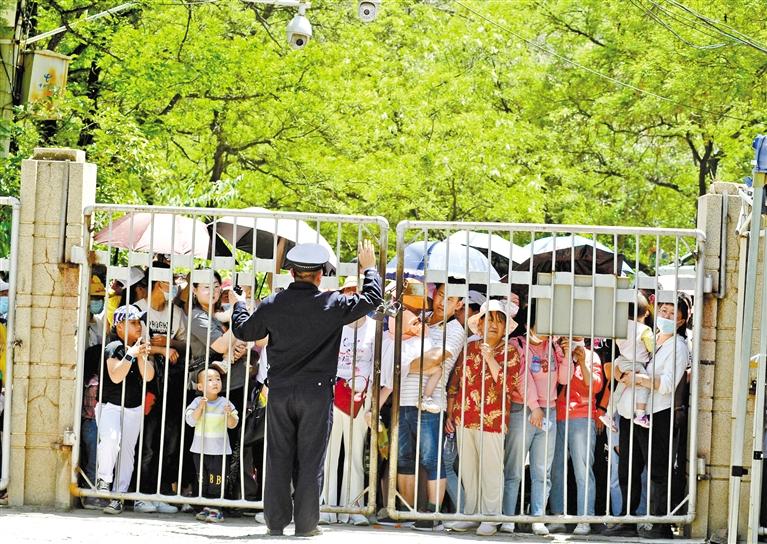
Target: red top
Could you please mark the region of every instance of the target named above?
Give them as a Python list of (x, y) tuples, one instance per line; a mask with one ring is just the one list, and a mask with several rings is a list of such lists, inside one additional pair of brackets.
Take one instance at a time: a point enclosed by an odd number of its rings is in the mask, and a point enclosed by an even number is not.
[[(589, 385), (584, 383), (580, 365), (574, 361), (575, 371), (570, 381), (569, 404), (569, 419), (587, 418), (591, 412), (591, 417), (595, 418), (596, 396), (602, 388), (603, 383), (602, 368), (597, 354), (586, 349), (586, 358), (591, 353), (592, 380), (591, 391), (591, 399), (589, 399)], [(563, 386), (559, 392), (556, 403), (557, 411), (557, 421), (565, 421), (565, 408), (568, 398), (567, 386)]]
[[(489, 368), (485, 366), (481, 352), (482, 339), (468, 344), (465, 362), (456, 364), (453, 376), (448, 387), (448, 395), (454, 400), (452, 414), (456, 426), (461, 426), (461, 407), (463, 403), (463, 428), (480, 430), (480, 416), (484, 415), (483, 431), (497, 433), (506, 432), (508, 416), (511, 404), (511, 393), (520, 377), (518, 352), (513, 344), (509, 344), (508, 359), (506, 363), (506, 373), (504, 381), (504, 341), (497, 347), (495, 358), (501, 368), (495, 381)], [(484, 403), (482, 403), (483, 373), (484, 366)]]

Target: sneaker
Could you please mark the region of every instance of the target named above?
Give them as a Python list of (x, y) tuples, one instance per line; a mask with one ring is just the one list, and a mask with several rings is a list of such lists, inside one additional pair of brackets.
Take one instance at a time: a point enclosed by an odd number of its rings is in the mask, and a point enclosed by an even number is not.
[(649, 429), (650, 427), (650, 417), (645, 414), (641, 414), (643, 415), (637, 415), (633, 420), (634, 424)]
[(255, 515), (255, 522), (259, 524), (265, 524), (265, 517), (263, 512), (261, 511), (262, 512), (257, 512)]
[(492, 536), (496, 534), (498, 530), (498, 524), (486, 522), (482, 522), (476, 530), (476, 535), (481, 536)]
[(268, 529), (267, 534), (269, 536), (283, 536), (283, 530), (281, 529)]
[(359, 514), (351, 514), (348, 523), (355, 526), (369, 526), (369, 521), (367, 517), (363, 515)]
[(305, 532), (296, 532), (293, 536), (300, 537), (310, 537), (317, 536), (322, 534), (322, 530), (319, 527), (315, 527), (315, 528)]
[(202, 510), (195, 515), (195, 519), (199, 521), (206, 521), (208, 517), (210, 509), (209, 507), (204, 507)]
[(81, 504), (84, 509), (93, 510), (103, 510), (108, 504), (110, 500), (96, 497), (81, 497)]
[(153, 513), (157, 512), (157, 508), (153, 502), (148, 501), (136, 500), (133, 508), (134, 512), (145, 513)]
[(673, 539), (674, 537), (671, 527), (672, 525), (655, 523), (650, 530), (640, 529), (638, 532), (641, 538), (653, 540)]
[(549, 536), (549, 531), (544, 523), (537, 522), (532, 524), (532, 530), (535, 535), (540, 536)]
[(448, 530), (459, 532), (465, 532), (477, 528), (479, 524), (475, 522), (467, 521), (449, 521), (444, 523), (444, 528)]
[(211, 508), (208, 513), (208, 515), (205, 521), (211, 523), (215, 523), (222, 522), (224, 519), (223, 513), (220, 510)]
[(321, 512), (319, 519), (319, 524), (322, 525), (334, 524), (337, 523), (337, 518), (335, 513), (331, 513)]
[(108, 514), (112, 514), (114, 515), (121, 514), (123, 510), (123, 501), (116, 499), (112, 499), (109, 503), (103, 510), (103, 513)]
[(598, 419), (605, 425), (605, 427), (613, 433), (618, 433), (619, 430), (615, 423), (614, 419), (606, 414), (601, 414)]
[(549, 533), (553, 534), (556, 533), (566, 533), (567, 529), (565, 525), (560, 523), (550, 523), (547, 528), (548, 528)]
[(435, 402), (431, 396), (423, 396), (420, 402), (420, 406), (421, 410), (426, 411), (430, 413), (439, 413), (442, 411), (440, 406)]
[(636, 537), (637, 535), (637, 528), (635, 525), (618, 523), (611, 527), (607, 528), (602, 532), (602, 536), (611, 537), (621, 536)]
[(589, 535), (591, 532), (591, 525), (588, 523), (578, 523), (573, 532), (574, 535), (581, 536)]
[(180, 510), (183, 513), (190, 513), (194, 511), (194, 507), (191, 504), (185, 503), (181, 505)]
[(439, 532), (444, 530), (444, 526), (440, 520), (416, 520), (413, 526), (413, 529), (418, 531), (433, 532)]
[(513, 522), (508, 522), (510, 523), (505, 523), (501, 524), (500, 531), (505, 533), (509, 533), (510, 534), (515, 532), (515, 523)]
[(153, 503), (158, 513), (167, 514), (176, 514), (179, 510), (177, 506), (160, 501), (156, 501)]
[(111, 489), (111, 483), (108, 483), (101, 479), (99, 479), (96, 483), (96, 491), (104, 493), (110, 493)]

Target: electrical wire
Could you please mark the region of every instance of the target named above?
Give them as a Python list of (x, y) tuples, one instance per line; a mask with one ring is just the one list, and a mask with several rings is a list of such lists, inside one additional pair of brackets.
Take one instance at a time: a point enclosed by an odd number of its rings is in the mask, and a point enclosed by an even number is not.
[[(767, 46), (763, 45), (751, 37), (724, 23), (719, 22), (701, 14), (689, 7), (676, 0), (663, 0), (667, 3), (691, 15), (695, 18), (700, 21), (708, 27), (716, 31), (722, 35), (730, 38), (742, 44), (750, 47), (763, 53), (767, 54)], [(729, 32), (721, 28), (719, 27), (727, 28)]]
[(750, 120), (728, 114), (699, 107), (678, 101), (623, 81), (598, 71), (569, 58), (564, 56), (549, 48), (524, 37), (489, 17), (466, 5), (459, 0), (454, 0), (456, 5), (460, 6), (472, 13), (484, 21), (496, 27), (528, 45), (552, 56), (570, 65), (588, 72), (598, 77), (611, 82), (617, 85), (660, 100), (672, 104), (691, 110), (732, 119), (745, 122), (750, 122)]
[[(726, 43), (721, 43), (706, 45), (698, 45), (689, 41), (664, 21), (651, 9), (643, 5), (640, 0), (628, 0), (636, 7), (644, 12), (667, 30), (674, 36), (685, 44), (693, 48), (700, 50), (711, 50), (733, 45)], [(659, 8), (660, 6), (651, 0), (651, 4)]]

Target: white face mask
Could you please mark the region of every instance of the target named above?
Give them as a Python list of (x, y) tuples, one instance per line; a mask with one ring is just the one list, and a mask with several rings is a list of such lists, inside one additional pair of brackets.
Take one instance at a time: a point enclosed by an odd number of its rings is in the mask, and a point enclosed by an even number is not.
[(676, 324), (674, 320), (658, 317), (656, 321), (657, 326), (660, 332), (666, 334), (673, 334), (676, 330)]

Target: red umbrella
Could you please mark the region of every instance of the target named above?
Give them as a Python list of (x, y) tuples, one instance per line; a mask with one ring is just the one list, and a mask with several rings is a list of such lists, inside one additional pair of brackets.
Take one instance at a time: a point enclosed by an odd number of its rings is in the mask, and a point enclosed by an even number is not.
[(95, 242), (133, 251), (150, 251), (154, 253), (192, 255), (206, 259), (209, 255), (210, 237), (205, 223), (196, 219), (180, 215), (142, 212), (127, 214), (112, 222), (95, 235)]

